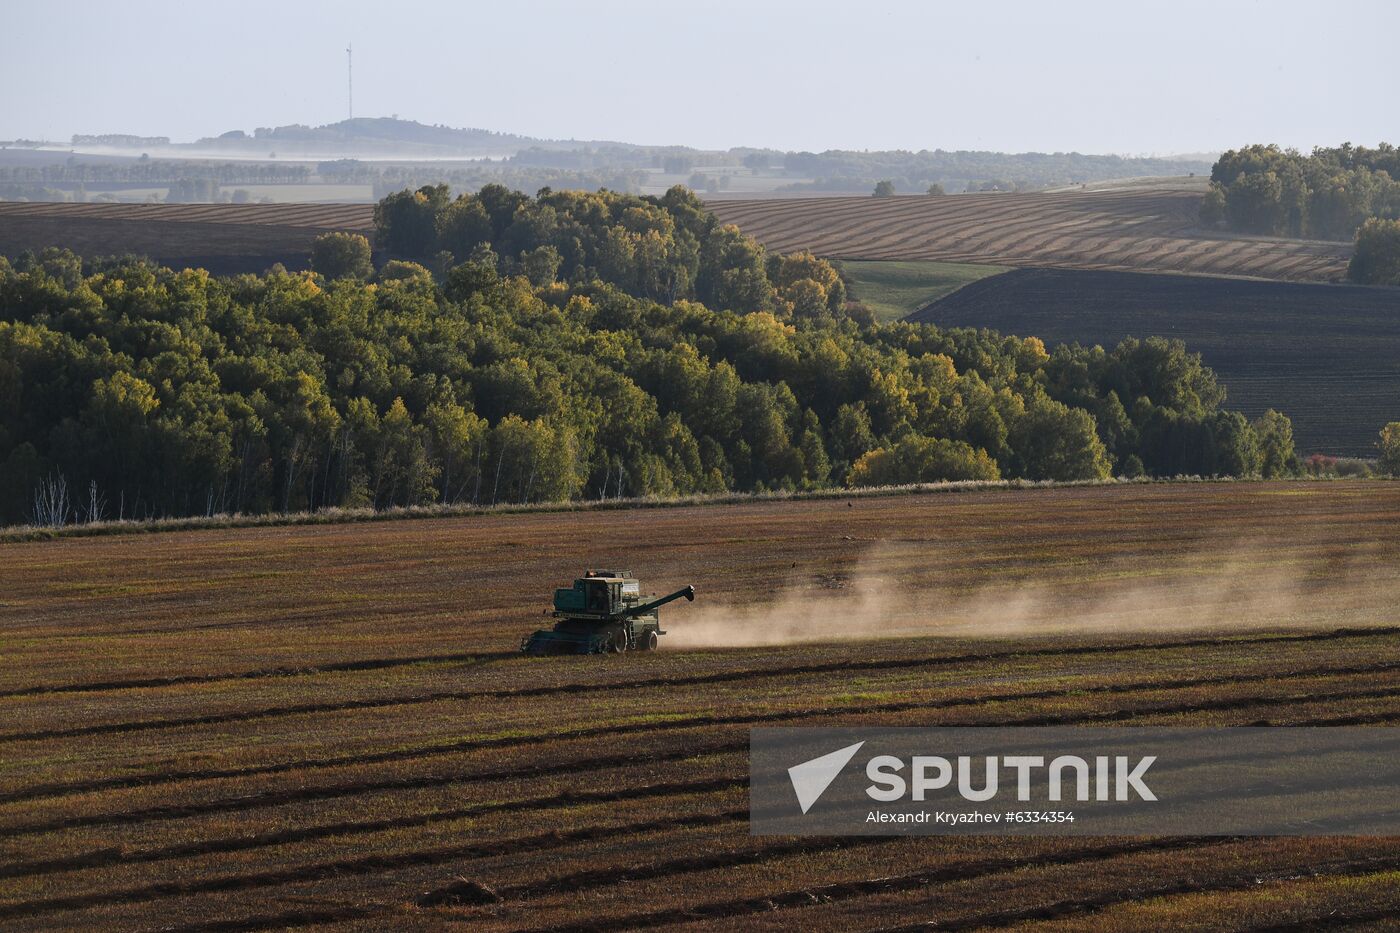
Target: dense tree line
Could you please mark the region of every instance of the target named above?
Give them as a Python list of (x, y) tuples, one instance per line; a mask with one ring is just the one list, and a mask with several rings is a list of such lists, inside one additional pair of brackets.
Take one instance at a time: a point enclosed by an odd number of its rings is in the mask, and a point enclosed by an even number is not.
[(720, 225), (690, 190), (678, 186), (659, 198), (644, 198), (604, 190), (596, 192), (542, 190), (536, 199), (495, 184), (453, 199), (446, 184), (392, 194), (377, 205), (375, 212), (377, 245), (392, 255), (447, 269), (474, 257), (507, 275), (522, 275), (536, 286), (602, 280), (636, 297), (668, 303), (693, 299), (715, 309), (749, 312), (777, 311), (781, 317), (818, 318), (845, 314), (845, 286), (834, 268), (808, 254), (769, 258), (760, 245), (733, 226)]
[(73, 134), (70, 139), (73, 146), (105, 146), (117, 148), (162, 147), (171, 145), (170, 136), (142, 136), (131, 134)]
[(970, 478), (1096, 479), (1116, 473), (1279, 473), (1295, 468), (1288, 420), (1272, 413), (1254, 424), (1220, 407), (1225, 397), (1213, 374), (1178, 342), (1128, 341), (1114, 349), (1063, 347), (1049, 354), (1038, 340), (904, 323), (874, 326), (846, 301), (834, 268), (806, 254), (772, 257), (734, 229), (718, 225), (683, 188), (660, 198), (547, 192), (537, 199), (502, 190), (449, 200), (437, 189), (403, 194), (380, 205), (384, 237), (399, 246), (440, 255), (444, 243), (466, 255), (433, 272), (402, 258), (371, 270), (364, 240), (341, 235), (320, 245), (317, 272), (222, 278), (130, 260), (88, 264), (61, 250), (0, 265), (0, 521), (49, 520), (54, 501), (68, 517), (135, 517), (453, 502), (493, 503)]
[(78, 157), (69, 157), (66, 161), (34, 165), (0, 166), (0, 184), (35, 185), (62, 187), (102, 183), (144, 186), (163, 186), (182, 179), (206, 179), (218, 185), (249, 184), (305, 184), (312, 175), (312, 168), (306, 164), (261, 162), (215, 162), (198, 160), (138, 159), (127, 161), (85, 161)]
[(1400, 220), (1390, 220), (1371, 218), (1364, 222), (1357, 232), (1354, 252), (1349, 264), (1348, 275), (1353, 281), (1368, 284), (1400, 286)]
[(791, 185), (791, 190), (870, 191), (879, 180), (889, 181), (895, 194), (925, 194), (933, 184), (950, 191), (998, 191), (1031, 190), (1121, 178), (1155, 175), (1181, 175), (1207, 171), (1207, 163), (1182, 160), (1059, 153), (1003, 153), (976, 151), (887, 151), (865, 152), (832, 150), (820, 153), (798, 152), (785, 154), (782, 159), (783, 172), (788, 175), (815, 178), (814, 182)]
[(1253, 145), (1223, 153), (1212, 169), (1210, 190), (1202, 206), (1203, 221), (1250, 233), (1343, 240), (1350, 240), (1367, 218), (1400, 218), (1400, 150), (1385, 142), (1373, 149), (1347, 144), (1333, 148), (1316, 148), (1309, 156), (1273, 145)]

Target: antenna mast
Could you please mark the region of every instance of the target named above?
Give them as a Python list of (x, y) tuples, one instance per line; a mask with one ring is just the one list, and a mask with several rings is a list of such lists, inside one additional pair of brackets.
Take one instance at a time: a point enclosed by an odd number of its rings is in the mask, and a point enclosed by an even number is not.
[(348, 118), (353, 120), (353, 67), (352, 44), (347, 44), (347, 90)]

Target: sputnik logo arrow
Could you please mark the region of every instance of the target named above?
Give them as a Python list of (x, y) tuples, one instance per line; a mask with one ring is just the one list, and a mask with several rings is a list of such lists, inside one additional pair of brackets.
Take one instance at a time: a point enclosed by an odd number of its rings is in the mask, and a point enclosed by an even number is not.
[(865, 742), (863, 741), (804, 762), (787, 770), (803, 814), (807, 813)]

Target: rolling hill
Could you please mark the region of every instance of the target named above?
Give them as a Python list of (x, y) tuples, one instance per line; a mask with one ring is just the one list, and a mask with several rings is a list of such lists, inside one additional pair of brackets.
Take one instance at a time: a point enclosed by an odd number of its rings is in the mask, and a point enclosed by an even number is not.
[(1228, 405), (1255, 417), (1271, 406), (1292, 417), (1300, 454), (1374, 456), (1376, 437), (1383, 424), (1400, 419), (1400, 290), (1346, 285), (1318, 285), (1094, 271), (1024, 269), (976, 281), (910, 315), (910, 319), (950, 327), (984, 327), (1010, 334), (1039, 336), (1049, 345), (1070, 342), (1111, 346), (1126, 337), (1162, 336), (1184, 340), (1220, 377), (1228, 391)]

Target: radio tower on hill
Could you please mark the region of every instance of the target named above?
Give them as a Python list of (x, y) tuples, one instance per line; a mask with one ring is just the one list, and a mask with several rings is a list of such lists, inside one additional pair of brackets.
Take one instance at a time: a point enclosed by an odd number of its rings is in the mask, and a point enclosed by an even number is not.
[(352, 44), (347, 44), (347, 95), (348, 119), (353, 120), (353, 63)]

